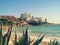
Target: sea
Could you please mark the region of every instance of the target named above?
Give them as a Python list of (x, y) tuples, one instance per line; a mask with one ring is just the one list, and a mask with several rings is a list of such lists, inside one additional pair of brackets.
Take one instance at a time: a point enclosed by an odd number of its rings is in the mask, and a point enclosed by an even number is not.
[[(33, 33), (40, 34), (44, 34), (48, 36), (59, 37), (60, 37), (60, 25), (41, 25), (37, 26), (21, 26), (13, 28), (13, 31), (22, 32), (23, 32), (23, 29), (25, 31), (27, 27), (29, 27), (28, 31)], [(32, 35), (33, 35), (33, 34), (32, 33)]]

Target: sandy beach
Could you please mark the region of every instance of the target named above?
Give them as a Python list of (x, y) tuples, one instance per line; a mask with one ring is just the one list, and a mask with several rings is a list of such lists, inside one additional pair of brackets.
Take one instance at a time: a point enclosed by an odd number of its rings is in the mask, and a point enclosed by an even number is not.
[[(60, 37), (53, 37), (45, 36), (40, 44), (41, 45), (48, 45), (48, 43), (49, 43), (51, 39), (57, 39), (60, 43)], [(40, 35), (41, 36), (43, 35), (39, 34), (28, 32), (28, 34), (31, 39), (31, 40), (35, 40), (30, 44), (32, 45)], [(14, 45), (13, 42), (13, 41), (15, 37), (14, 34), (15, 36), (15, 32), (12, 31), (9, 43), (9, 45)], [(17, 38), (21, 37), (23, 33), (21, 32), (17, 32)], [(3, 35), (6, 35), (4, 34), (8, 31), (7, 30), (3, 30)]]
[[(14, 37), (15, 33), (13, 32), (12, 32), (9, 43), (9, 45), (15, 45), (13, 43), (15, 36)], [(32, 45), (38, 37), (38, 35), (36, 35), (32, 34), (34, 35), (29, 35), (30, 39), (33, 40), (35, 40), (30, 44)], [(44, 41), (44, 38), (40, 45), (48, 45), (48, 41)], [(21, 37), (22, 35), (22, 31), (21, 33), (17, 33), (17, 38)], [(7, 32), (3, 32), (3, 36), (5, 33)]]
[[(45, 36), (40, 44), (41, 45), (48, 45), (48, 42), (52, 39), (56, 39), (60, 40), (60, 38), (56, 37), (58, 38), (54, 37), (49, 37)], [(29, 33), (29, 38), (30, 36), (31, 40), (35, 40), (30, 44), (32, 45), (34, 41), (38, 38), (39, 35), (35, 34), (30, 35)], [(13, 45), (13, 41), (15, 37), (14, 35), (16, 34), (13, 32), (12, 32), (9, 43), (9, 45)], [(22, 32), (18, 33), (17, 34), (18, 39), (20, 35), (20, 38), (22, 36)], [(6, 33), (5, 31), (4, 34)]]

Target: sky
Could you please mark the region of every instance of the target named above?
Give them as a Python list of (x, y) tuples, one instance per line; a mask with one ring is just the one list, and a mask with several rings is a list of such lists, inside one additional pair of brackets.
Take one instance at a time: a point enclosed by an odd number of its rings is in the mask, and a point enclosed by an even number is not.
[(12, 15), (18, 17), (20, 17), (21, 13), (28, 12), (26, 13), (30, 13), (31, 16), (40, 17), (45, 18), (49, 21), (47, 22), (54, 23), (60, 23), (60, 0), (0, 0), (0, 15)]

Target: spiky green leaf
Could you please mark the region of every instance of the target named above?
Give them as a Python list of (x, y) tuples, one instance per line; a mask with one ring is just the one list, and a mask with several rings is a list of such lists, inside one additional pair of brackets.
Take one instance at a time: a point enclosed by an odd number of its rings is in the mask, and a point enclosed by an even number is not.
[(35, 42), (33, 45), (39, 45), (39, 42), (40, 44), (43, 39), (45, 35), (44, 34), (41, 38), (39, 37)]
[(2, 45), (2, 38), (3, 40), (2, 31), (2, 27), (0, 27), (0, 45)]

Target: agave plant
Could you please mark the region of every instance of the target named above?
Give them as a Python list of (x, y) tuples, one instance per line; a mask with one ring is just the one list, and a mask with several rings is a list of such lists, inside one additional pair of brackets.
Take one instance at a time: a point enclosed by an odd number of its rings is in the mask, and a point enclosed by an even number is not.
[(2, 36), (3, 38), (2, 33), (2, 28), (0, 26), (0, 45), (2, 45)]
[(0, 45), (8, 45), (10, 38), (12, 30), (12, 26), (10, 26), (7, 33), (3, 36), (2, 33), (2, 25), (0, 28)]
[[(14, 45), (30, 45), (32, 41), (33, 42), (35, 40), (30, 41), (30, 38), (28, 36), (28, 26), (26, 30), (24, 34), (24, 30), (23, 33), (22, 38), (21, 36), (18, 40), (17, 37), (17, 35), (15, 31), (15, 36)], [(40, 44), (45, 35), (41, 36), (43, 37), (38, 36), (40, 37), (35, 41), (33, 45), (39, 45), (39, 42)]]
[(50, 40), (50, 41), (49, 45), (60, 45), (60, 42), (59, 44), (58, 40)]

